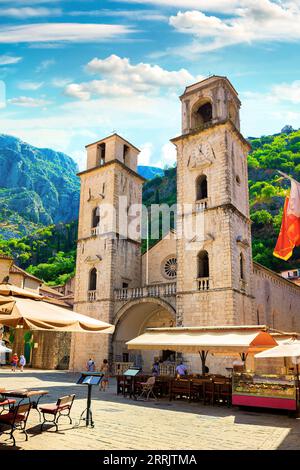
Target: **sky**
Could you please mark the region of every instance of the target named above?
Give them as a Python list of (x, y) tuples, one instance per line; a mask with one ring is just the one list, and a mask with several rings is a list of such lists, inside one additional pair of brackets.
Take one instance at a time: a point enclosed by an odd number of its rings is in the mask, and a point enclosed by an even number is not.
[(300, 129), (300, 0), (36, 0), (0, 0), (0, 132), (16, 136), (38, 147), (47, 147), (64, 152), (74, 158), (80, 169), (85, 169), (85, 145), (116, 132), (141, 149), (139, 164), (163, 167), (175, 163), (175, 148), (168, 140), (180, 134), (181, 116), (179, 96), (188, 85), (211, 75), (226, 75), (237, 90), (241, 101), (241, 131), (245, 137), (276, 133), (286, 124)]

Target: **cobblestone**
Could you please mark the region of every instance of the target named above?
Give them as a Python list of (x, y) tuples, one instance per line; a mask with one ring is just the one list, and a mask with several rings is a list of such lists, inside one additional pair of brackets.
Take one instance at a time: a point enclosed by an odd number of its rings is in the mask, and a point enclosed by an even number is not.
[[(49, 395), (43, 398), (42, 403), (55, 402), (59, 396), (75, 393), (76, 398), (72, 412), (73, 424), (69, 424), (67, 419), (61, 418), (58, 432), (54, 432), (54, 426), (41, 434), (38, 414), (36, 410), (31, 411), (27, 426), (29, 437), (27, 442), (19, 431), (15, 432), (16, 442), (16, 449), (31, 450), (46, 450), (50, 449), (75, 450), (91, 449), (96, 450), (135, 450), (140, 449), (173, 450), (177, 449), (220, 450), (224, 449), (255, 450), (288, 449), (300, 449), (300, 419), (290, 418), (286, 415), (278, 412), (246, 411), (234, 408), (204, 406), (198, 403), (188, 403), (184, 401), (172, 401), (164, 400), (145, 402), (134, 401), (116, 394), (116, 380), (111, 378), (109, 391), (100, 392), (97, 386), (93, 387), (92, 408), (95, 428), (86, 428), (79, 418), (86, 405), (87, 388), (82, 385), (75, 385), (79, 375), (62, 371), (29, 371), (12, 373), (7, 369), (0, 369), (0, 388), (39, 388), (49, 390)], [(12, 449), (11, 441), (7, 440), (7, 436), (0, 435), (0, 449)]]

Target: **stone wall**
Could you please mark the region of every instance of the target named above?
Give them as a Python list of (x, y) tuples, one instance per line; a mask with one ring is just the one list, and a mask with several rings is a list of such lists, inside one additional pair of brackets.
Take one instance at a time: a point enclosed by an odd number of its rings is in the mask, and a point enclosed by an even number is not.
[(254, 286), (256, 323), (265, 324), (275, 329), (291, 332), (291, 331), (300, 332), (300, 287), (268, 269), (254, 262)]

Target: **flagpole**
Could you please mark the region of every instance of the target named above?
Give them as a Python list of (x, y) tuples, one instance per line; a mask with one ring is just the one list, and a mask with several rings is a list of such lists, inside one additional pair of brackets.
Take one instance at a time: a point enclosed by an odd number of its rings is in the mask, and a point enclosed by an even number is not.
[(290, 176), (283, 172), (279, 170), (275, 170), (285, 178), (290, 179), (288, 180), (293, 181), (297, 183), (298, 183), (297, 180), (296, 180)]

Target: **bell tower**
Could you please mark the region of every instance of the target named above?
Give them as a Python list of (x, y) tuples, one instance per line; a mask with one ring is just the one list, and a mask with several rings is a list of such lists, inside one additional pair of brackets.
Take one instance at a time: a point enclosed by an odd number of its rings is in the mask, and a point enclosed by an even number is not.
[(240, 103), (237, 92), (226, 77), (214, 76), (186, 88), (184, 94), (180, 97), (182, 104), (182, 135), (171, 140), (177, 148), (177, 201), (178, 205), (177, 224), (177, 260), (178, 264), (177, 277), (177, 321), (179, 325), (189, 326), (198, 325), (251, 324), (256, 323), (253, 314), (251, 229), (249, 213), (247, 156), (250, 146), (240, 133), (240, 122), (239, 115)]
[[(141, 280), (141, 263), (140, 234), (141, 214), (137, 211), (142, 202), (142, 185), (144, 180), (137, 172), (137, 159), (139, 150), (116, 133), (103, 139), (86, 146), (87, 152), (87, 169), (79, 174), (81, 181), (81, 186), (75, 285), (75, 297), (74, 310), (81, 313), (109, 323), (113, 323), (115, 301), (114, 296), (114, 290), (129, 287), (139, 287)], [(72, 338), (70, 368), (80, 371), (91, 356), (99, 367), (104, 358), (109, 358), (111, 354), (111, 335), (91, 334), (74, 334)]]

